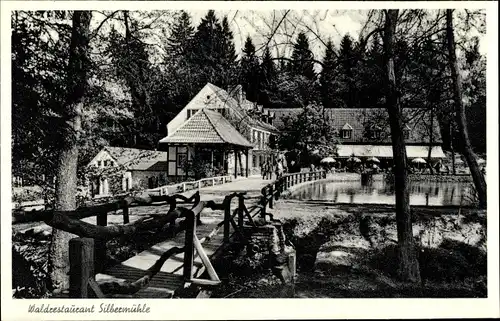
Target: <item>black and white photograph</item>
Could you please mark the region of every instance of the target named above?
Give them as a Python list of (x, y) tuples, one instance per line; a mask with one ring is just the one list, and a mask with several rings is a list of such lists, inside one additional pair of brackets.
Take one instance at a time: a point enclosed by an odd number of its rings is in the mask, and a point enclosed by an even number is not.
[[(492, 29), (487, 25), (492, 5), (483, 5), (389, 6), (354, 3), (349, 8), (337, 2), (295, 7), (292, 3), (217, 3), (185, 2), (170, 9), (165, 2), (128, 3), (100, 1), (98, 5), (57, 6), (29, 6), (29, 2), (15, 1), (2, 12), (2, 52), (2, 283), (10, 283), (8, 300), (21, 304), (28, 319), (60, 315), (117, 313), (126, 318), (128, 313), (153, 313), (165, 317), (162, 305), (192, 299), (209, 299), (201, 302), (246, 302), (232, 299), (302, 299), (292, 305), (323, 299), (463, 299), (484, 301), (498, 298), (498, 196), (498, 182), (497, 117), (498, 92), (489, 75), (498, 58), (496, 45), (492, 62)], [(500, 317), (498, 309), (489, 311), (491, 317)], [(3, 254), (10, 256), (8, 267)]]

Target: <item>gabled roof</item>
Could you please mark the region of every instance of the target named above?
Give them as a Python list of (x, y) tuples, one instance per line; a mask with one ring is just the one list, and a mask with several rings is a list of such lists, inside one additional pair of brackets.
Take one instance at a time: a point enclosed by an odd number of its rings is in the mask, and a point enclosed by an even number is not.
[(353, 129), (351, 125), (350, 124), (346, 122), (342, 128), (344, 130), (351, 130)]
[(168, 153), (159, 151), (119, 147), (114, 147), (106, 146), (103, 150), (107, 151), (111, 157), (115, 160), (117, 164), (123, 166), (127, 170), (140, 170), (161, 171), (165, 171), (168, 166)]
[(190, 118), (180, 127), (176, 131), (164, 138), (160, 140), (160, 143), (197, 144), (228, 144), (247, 147), (253, 147), (251, 143), (244, 137), (218, 112), (205, 108), (200, 110)]
[(272, 132), (276, 132), (278, 131), (275, 126), (266, 123), (260, 120), (251, 117), (247, 117), (247, 110), (244, 110), (250, 106), (254, 106), (253, 108), (260, 108), (262, 112), (262, 106), (258, 105), (257, 106), (253, 103), (245, 99), (243, 99), (241, 106), (235, 98), (230, 95), (227, 91), (216, 86), (210, 83), (207, 83), (207, 87), (211, 88), (213, 92), (217, 95), (217, 98), (223, 102), (233, 113), (237, 115), (239, 119), (244, 119), (250, 126), (255, 127), (259, 127), (262, 129)]

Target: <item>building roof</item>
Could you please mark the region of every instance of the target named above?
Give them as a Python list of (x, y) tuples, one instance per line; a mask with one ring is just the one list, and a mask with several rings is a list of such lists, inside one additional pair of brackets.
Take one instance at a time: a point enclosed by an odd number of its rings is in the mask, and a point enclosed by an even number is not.
[(248, 99), (242, 98), (241, 104), (231, 95), (227, 91), (216, 86), (210, 83), (207, 83), (207, 86), (211, 88), (216, 94), (218, 99), (219, 99), (235, 114), (241, 119), (245, 119), (245, 120), (250, 126), (260, 128), (272, 132), (276, 132), (278, 131), (276, 127), (272, 125), (251, 117), (247, 117), (248, 111), (253, 108), (262, 110), (262, 106), (259, 106), (254, 103), (247, 100)]
[[(329, 119), (333, 128), (339, 132), (345, 127), (352, 129), (352, 134), (350, 138), (343, 138), (339, 135), (338, 139), (342, 143), (390, 143), (390, 130), (387, 111), (383, 108), (329, 108), (325, 110), (325, 114)], [(421, 121), (423, 117), (429, 117), (427, 114), (419, 113), (423, 109), (410, 108), (406, 108), (402, 110), (404, 118), (407, 119), (405, 130), (408, 130), (409, 136), (406, 142), (414, 144), (421, 143), (429, 142), (428, 128), (426, 128), (428, 122)], [(296, 117), (304, 110), (301, 108), (277, 108), (268, 110), (274, 112), (276, 116), (274, 123), (278, 128), (285, 129), (284, 121), (285, 117)], [(380, 138), (373, 138), (369, 139), (366, 135), (366, 130), (370, 125), (374, 130), (378, 127), (382, 132)], [(433, 143), (441, 143), (441, 138), (438, 121), (435, 118), (433, 132)]]
[(204, 108), (200, 110), (190, 118), (180, 127), (176, 131), (159, 141), (162, 143), (195, 144), (227, 144), (248, 147), (253, 147), (253, 145), (234, 128), (229, 121), (216, 111)]
[(126, 169), (129, 170), (138, 170), (161, 171), (166, 171), (168, 164), (168, 153), (159, 151), (138, 149), (133, 148), (113, 147), (103, 147), (115, 161)]

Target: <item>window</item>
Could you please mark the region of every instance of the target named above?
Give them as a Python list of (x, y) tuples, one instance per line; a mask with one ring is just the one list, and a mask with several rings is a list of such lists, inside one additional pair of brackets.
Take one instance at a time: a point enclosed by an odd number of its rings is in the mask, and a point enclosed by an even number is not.
[(341, 130), (341, 137), (344, 139), (351, 139), (352, 137), (352, 131), (353, 129), (351, 125), (347, 123), (345, 123)]
[(348, 129), (341, 131), (341, 135), (343, 139), (351, 139), (352, 137), (352, 130)]
[(102, 161), (97, 161), (97, 166), (100, 167), (101, 167)]
[(187, 154), (185, 153), (178, 153), (177, 156), (177, 168), (184, 168), (187, 164), (186, 165), (187, 159)]

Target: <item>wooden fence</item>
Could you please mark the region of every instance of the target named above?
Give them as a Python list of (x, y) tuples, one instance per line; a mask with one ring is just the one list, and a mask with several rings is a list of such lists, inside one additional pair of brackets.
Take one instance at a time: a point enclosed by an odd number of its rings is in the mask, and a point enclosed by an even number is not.
[(148, 190), (148, 192), (160, 195), (165, 195), (172, 194), (168, 191), (174, 191), (174, 193), (182, 193), (190, 190), (199, 189), (203, 187), (219, 185), (227, 183), (232, 181), (232, 175), (227, 175), (225, 176), (219, 176), (215, 177), (205, 178), (195, 181), (189, 181), (171, 185), (167, 185), (152, 189)]

